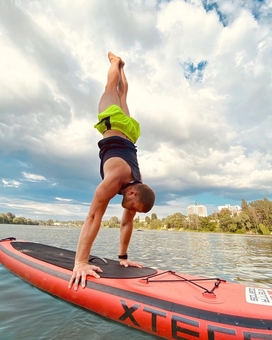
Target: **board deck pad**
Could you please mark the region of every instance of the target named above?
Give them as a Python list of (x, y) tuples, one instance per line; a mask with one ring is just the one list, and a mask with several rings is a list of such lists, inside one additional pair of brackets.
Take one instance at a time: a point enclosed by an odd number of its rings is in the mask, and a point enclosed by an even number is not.
[[(74, 266), (75, 252), (70, 250), (60, 248), (46, 245), (38, 243), (28, 242), (23, 242), (15, 241), (10, 244), (17, 250), (29, 256), (34, 258), (72, 271)], [(108, 263), (104, 263), (102, 259), (91, 255), (89, 263), (95, 265), (99, 267), (104, 271), (98, 274), (104, 278), (118, 278), (122, 279), (131, 278), (138, 278), (148, 276), (157, 273), (157, 270), (152, 268), (146, 267), (141, 268), (131, 267), (124, 267), (119, 264), (119, 261), (104, 258)]]

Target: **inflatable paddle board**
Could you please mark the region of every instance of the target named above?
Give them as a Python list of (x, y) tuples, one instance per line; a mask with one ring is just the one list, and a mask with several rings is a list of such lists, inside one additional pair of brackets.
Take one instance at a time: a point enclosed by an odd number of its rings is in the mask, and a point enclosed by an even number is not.
[(75, 252), (42, 244), (23, 241), (18, 241), (13, 238), (0, 240), (0, 263), (13, 273), (29, 283), (46, 292), (108, 318), (165, 339), (238, 340), (272, 340), (272, 288), (264, 288), (227, 282), (219, 278), (210, 278), (196, 277), (171, 271), (164, 271), (146, 268), (121, 267), (118, 261), (90, 256), (90, 263), (100, 266), (103, 271), (99, 280), (89, 276), (85, 289), (79, 287), (78, 292), (68, 288), (74, 264)]

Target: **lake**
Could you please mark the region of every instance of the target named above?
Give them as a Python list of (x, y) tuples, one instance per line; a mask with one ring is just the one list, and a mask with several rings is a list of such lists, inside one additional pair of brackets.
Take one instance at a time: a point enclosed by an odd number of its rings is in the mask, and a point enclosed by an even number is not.
[[(230, 281), (264, 287), (272, 287), (272, 237), (203, 233), (164, 231), (140, 231), (134, 230), (129, 250), (129, 257), (147, 266), (200, 276), (217, 277)], [(82, 339), (101, 340), (114, 339), (131, 340), (158, 339), (153, 336), (112, 321), (53, 297), (31, 286), (9, 272), (0, 263), (0, 340), (28, 340), (45, 339), (59, 340)], [(67, 249), (76, 250), (80, 228), (34, 226), (0, 225), (0, 239), (12, 236), (18, 239), (42, 243)], [(92, 250), (92, 254), (103, 257), (117, 259), (119, 242), (119, 229), (101, 229)]]

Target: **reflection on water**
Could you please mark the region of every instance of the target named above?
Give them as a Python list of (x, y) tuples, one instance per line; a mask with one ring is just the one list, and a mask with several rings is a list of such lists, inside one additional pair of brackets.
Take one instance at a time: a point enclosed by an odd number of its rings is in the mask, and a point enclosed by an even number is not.
[[(201, 276), (218, 277), (231, 281), (272, 288), (272, 237), (260, 237), (254, 236), (158, 231), (134, 231), (129, 251), (129, 257), (148, 266)], [(0, 339), (6, 340), (23, 339), (73, 339), (79, 336), (83, 339), (128, 339), (132, 340), (155, 339), (156, 337), (137, 331), (71, 305), (41, 292), (11, 274), (0, 265)], [(76, 249), (80, 229), (64, 227), (47, 227), (0, 225), (0, 238), (12, 236), (29, 241), (42, 243), (74, 250)], [(92, 253), (104, 257), (116, 259), (118, 254), (119, 244), (119, 229), (101, 229), (93, 247)]]

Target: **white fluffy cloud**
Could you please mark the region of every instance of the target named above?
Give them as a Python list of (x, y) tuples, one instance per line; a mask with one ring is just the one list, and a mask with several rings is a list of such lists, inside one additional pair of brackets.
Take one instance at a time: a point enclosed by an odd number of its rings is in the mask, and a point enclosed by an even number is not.
[(4, 187), (18, 188), (21, 184), (19, 181), (13, 180), (8, 181), (4, 179), (2, 179), (2, 183)]
[(46, 178), (45, 177), (40, 175), (34, 174), (24, 172), (22, 173), (24, 177), (27, 181), (36, 182), (42, 181), (46, 181)]

